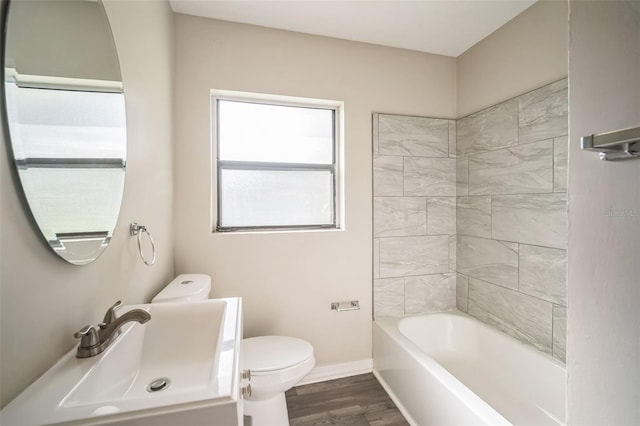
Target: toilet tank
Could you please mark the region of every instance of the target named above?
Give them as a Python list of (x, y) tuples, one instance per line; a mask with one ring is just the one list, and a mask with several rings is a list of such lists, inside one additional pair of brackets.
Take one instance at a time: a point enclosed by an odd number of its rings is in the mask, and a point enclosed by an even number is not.
[(159, 293), (152, 299), (151, 303), (180, 302), (191, 302), (204, 300), (208, 299), (211, 287), (211, 280), (210, 276), (203, 274), (181, 274), (172, 281)]

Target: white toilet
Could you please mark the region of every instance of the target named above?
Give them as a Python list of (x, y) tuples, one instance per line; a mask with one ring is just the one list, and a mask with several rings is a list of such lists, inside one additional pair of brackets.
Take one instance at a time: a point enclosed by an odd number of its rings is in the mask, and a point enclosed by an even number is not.
[(301, 379), (309, 373), (315, 364), (315, 360), (312, 345), (308, 342), (297, 338), (282, 336), (261, 336), (242, 340), (241, 359), (242, 370), (250, 370), (252, 395), (244, 399), (244, 414), (251, 417), (251, 426), (289, 426), (285, 395), (286, 391), (297, 384)]
[[(296, 385), (316, 365), (312, 345), (305, 340), (283, 336), (262, 336), (242, 340), (241, 349), (241, 370), (250, 370), (251, 396), (244, 396), (244, 415), (250, 420), (245, 422), (246, 426), (289, 426), (285, 395), (286, 391)], [(208, 299), (212, 281), (208, 275), (200, 274), (181, 274), (152, 299), (152, 303), (173, 302), (193, 302)]]

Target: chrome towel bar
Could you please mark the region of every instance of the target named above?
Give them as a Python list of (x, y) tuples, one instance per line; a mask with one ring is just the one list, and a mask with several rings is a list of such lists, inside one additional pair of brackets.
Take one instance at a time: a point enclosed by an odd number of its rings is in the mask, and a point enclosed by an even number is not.
[(585, 136), (581, 138), (581, 146), (583, 150), (599, 152), (599, 156), (601, 160), (610, 161), (615, 161), (640, 157), (640, 127), (634, 127), (625, 129), (604, 133)]

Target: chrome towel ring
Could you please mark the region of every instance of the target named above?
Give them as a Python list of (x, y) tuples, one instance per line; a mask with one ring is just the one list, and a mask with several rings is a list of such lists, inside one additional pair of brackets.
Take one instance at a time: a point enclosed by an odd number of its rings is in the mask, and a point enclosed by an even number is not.
[[(142, 260), (146, 266), (150, 266), (154, 264), (156, 259), (156, 250), (154, 242), (152, 237), (149, 231), (145, 225), (141, 225), (134, 222), (130, 224), (130, 236), (137, 236), (138, 249)], [(145, 257), (142, 248), (142, 233), (146, 233), (151, 244), (152, 250), (152, 257), (149, 262)]]

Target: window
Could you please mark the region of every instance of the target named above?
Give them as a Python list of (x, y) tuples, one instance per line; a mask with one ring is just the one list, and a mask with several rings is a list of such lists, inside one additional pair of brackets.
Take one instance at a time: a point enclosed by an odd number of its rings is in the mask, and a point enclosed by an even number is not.
[(236, 94), (230, 96), (213, 93), (214, 142), (216, 155), (216, 167), (217, 231), (333, 228), (337, 227), (337, 201), (339, 120), (341, 111), (341, 103), (296, 98), (268, 97), (261, 95)]

